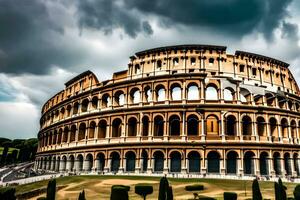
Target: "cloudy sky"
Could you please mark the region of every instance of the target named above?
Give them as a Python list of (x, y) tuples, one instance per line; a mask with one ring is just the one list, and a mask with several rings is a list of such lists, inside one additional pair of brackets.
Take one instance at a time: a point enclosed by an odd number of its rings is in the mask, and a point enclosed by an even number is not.
[(150, 48), (168, 45), (197, 43), (195, 44), (205, 44), (224, 45), (228, 47), (228, 53), (232, 53), (236, 50), (243, 50), (262, 54), (280, 59), (291, 64), (290, 68), (300, 83), (300, 1), (296, 0), (186, 0), (85, 0), (0, 0), (0, 137), (19, 138), (35, 137), (38, 131), (41, 106), (50, 97), (64, 88), (64, 83), (73, 76), (86, 70), (92, 70), (100, 80), (109, 79), (114, 71), (126, 69), (130, 56), (139, 51)]

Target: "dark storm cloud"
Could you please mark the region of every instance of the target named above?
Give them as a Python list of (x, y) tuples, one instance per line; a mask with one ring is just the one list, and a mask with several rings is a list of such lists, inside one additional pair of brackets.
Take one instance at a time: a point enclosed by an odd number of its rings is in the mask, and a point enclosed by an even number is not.
[(0, 72), (11, 73), (29, 73), (42, 74), (47, 73), (51, 65), (69, 65), (73, 63), (74, 58), (78, 57), (78, 52), (69, 48), (61, 41), (64, 34), (64, 27), (57, 21), (53, 20), (50, 16), (45, 3), (46, 1), (33, 0), (29, 1), (17, 0), (0, 0)]
[(90, 0), (84, 1), (78, 0), (78, 7), (79, 25), (81, 29), (86, 28), (92, 28), (102, 30), (106, 34), (112, 33), (114, 29), (119, 28), (124, 29), (125, 33), (134, 38), (139, 33), (143, 31), (147, 34), (152, 34), (152, 28), (146, 20), (142, 22), (137, 14), (133, 11), (129, 9), (125, 9), (121, 1), (101, 0)]

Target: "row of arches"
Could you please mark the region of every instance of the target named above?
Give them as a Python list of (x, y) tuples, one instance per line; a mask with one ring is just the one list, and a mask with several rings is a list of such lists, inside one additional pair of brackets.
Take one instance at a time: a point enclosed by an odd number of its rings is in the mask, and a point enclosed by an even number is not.
[(264, 176), (279, 175), (300, 176), (299, 163), (300, 165), (298, 153), (292, 154), (288, 152), (284, 153), (282, 158), (280, 153), (275, 151), (271, 155), (267, 152), (263, 151), (257, 157), (253, 151), (246, 151), (240, 158), (238, 152), (231, 150), (227, 152), (224, 160), (219, 152), (213, 150), (208, 152), (205, 158), (202, 158), (200, 153), (195, 150), (191, 151), (185, 156), (179, 151), (173, 150), (166, 159), (164, 152), (157, 150), (150, 157), (147, 151), (143, 150), (139, 159), (134, 151), (127, 151), (122, 158), (120, 152), (112, 151), (107, 159), (104, 153), (97, 153), (94, 159), (92, 154), (83, 155), (79, 154), (75, 157), (75, 155), (51, 157), (42, 157), (37, 159), (36, 164), (38, 169), (41, 169), (55, 171), (83, 171), (88, 172), (95, 171), (118, 172), (121, 170), (125, 172), (148, 172), (149, 170), (153, 173), (160, 173), (164, 172), (175, 173), (182, 173), (184, 169), (188, 173), (195, 173), (220, 174), (223, 167), (225, 171), (225, 174), (232, 175), (243, 173), (243, 175), (257, 175)]
[[(182, 115), (172, 114), (166, 122), (164, 115), (157, 115), (152, 119), (147, 115), (142, 117), (141, 121), (136, 117), (128, 117), (126, 124), (123, 120), (123, 118), (116, 118), (112, 120), (110, 124), (104, 119), (99, 120), (99, 122), (94, 121), (90, 121), (89, 124), (82, 122), (78, 126), (74, 124), (66, 127), (43, 134), (40, 138), (40, 147), (51, 145), (74, 142), (84, 140), (120, 137), (124, 134), (125, 137), (148, 136), (153, 136), (157, 137), (166, 136), (180, 136), (184, 135), (189, 136), (201, 136), (203, 131), (204, 135), (209, 136), (220, 136), (222, 132), (226, 136), (245, 136), (244, 140), (249, 136), (262, 136), (271, 136), (276, 138), (280, 137), (285, 138), (298, 138), (300, 122), (297, 124), (296, 120), (292, 119), (289, 124), (288, 118), (282, 117), (279, 122), (274, 116), (266, 120), (263, 116), (258, 116), (255, 121), (252, 121), (252, 117), (248, 115), (243, 115), (239, 122), (236, 115), (228, 113), (223, 122), (217, 116), (212, 114), (207, 116), (204, 121), (198, 114), (191, 114), (186, 117), (186, 119), (182, 119)], [(224, 123), (224, 130), (221, 130), (222, 123)]]

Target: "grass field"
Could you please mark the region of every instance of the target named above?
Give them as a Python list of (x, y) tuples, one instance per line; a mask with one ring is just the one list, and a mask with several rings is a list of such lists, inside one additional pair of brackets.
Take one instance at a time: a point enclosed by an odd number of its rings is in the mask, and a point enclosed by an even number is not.
[[(73, 200), (77, 199), (80, 191), (84, 189), (87, 200), (100, 199), (102, 200), (109, 199), (112, 185), (119, 184), (127, 185), (131, 186), (129, 194), (131, 200), (141, 200), (142, 198), (134, 193), (134, 185), (140, 183), (147, 183), (153, 185), (154, 189), (154, 193), (148, 196), (146, 200), (156, 200), (158, 195), (159, 179), (161, 178), (155, 177), (125, 176), (100, 176), (97, 175), (93, 176), (76, 176), (57, 178), (57, 185), (67, 186), (57, 192), (57, 199), (60, 200), (68, 199)], [(168, 178), (169, 181), (173, 188), (174, 199), (181, 200), (193, 199), (193, 192), (188, 192), (184, 189), (186, 185), (198, 183), (199, 184), (203, 184), (205, 188), (204, 191), (199, 192), (199, 194), (220, 199), (224, 199), (222, 198), (224, 190), (238, 193), (238, 199), (244, 199), (251, 198), (251, 193), (252, 181), (231, 180), (209, 179), (176, 179)], [(274, 182), (259, 182), (264, 199), (274, 199)], [(48, 181), (43, 181), (19, 186), (16, 187), (17, 193), (21, 193), (48, 186), (47, 185)], [(284, 183), (287, 187), (288, 197), (292, 197), (294, 188), (296, 184), (290, 183)], [(245, 187), (246, 189), (246, 196), (245, 193)]]

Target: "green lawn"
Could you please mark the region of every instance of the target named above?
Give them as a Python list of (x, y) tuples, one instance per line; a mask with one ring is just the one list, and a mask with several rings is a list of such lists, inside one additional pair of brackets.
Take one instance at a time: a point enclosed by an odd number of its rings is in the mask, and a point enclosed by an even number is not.
[[(134, 193), (134, 185), (141, 183), (147, 183), (153, 185), (154, 189), (154, 193), (148, 196), (147, 200), (157, 199), (158, 194), (159, 180), (161, 178), (155, 177), (125, 176), (100, 176), (81, 176), (63, 177), (57, 179), (57, 185), (67, 186), (57, 192), (57, 199), (77, 199), (79, 192), (84, 189), (85, 191), (87, 200), (92, 199), (109, 199), (111, 186), (115, 184), (121, 184), (130, 185), (131, 187), (129, 194), (130, 196), (130, 200), (138, 200), (143, 199)], [(252, 181), (231, 180), (209, 179), (179, 179), (167, 178), (172, 186), (175, 199), (193, 199), (193, 192), (188, 192), (184, 189), (186, 185), (197, 183), (203, 184), (206, 189), (198, 194), (213, 197), (220, 199), (224, 199), (222, 198), (224, 190), (238, 193), (238, 199), (242, 199), (251, 198), (251, 191)], [(274, 199), (274, 182), (263, 182), (259, 182), (264, 199)], [(17, 193), (21, 193), (48, 186), (47, 185), (48, 181), (42, 181), (34, 183), (18, 186), (16, 188)], [(284, 183), (288, 189), (288, 197), (292, 197), (292, 193), (296, 184), (290, 183)], [(246, 189), (246, 196), (245, 193), (245, 187)]]

